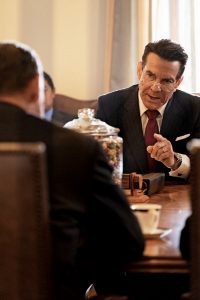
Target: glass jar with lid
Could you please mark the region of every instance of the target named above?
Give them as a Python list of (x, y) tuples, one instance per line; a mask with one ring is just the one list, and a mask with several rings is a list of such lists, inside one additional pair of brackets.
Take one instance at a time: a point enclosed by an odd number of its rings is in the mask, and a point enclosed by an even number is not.
[(82, 133), (91, 135), (100, 142), (111, 166), (113, 167), (113, 179), (115, 183), (121, 185), (122, 176), (123, 172), (123, 149), (122, 151), (123, 143), (123, 139), (118, 136), (119, 129), (113, 127), (98, 119), (94, 118), (94, 109), (87, 108), (83, 108), (78, 110), (78, 118), (71, 121), (65, 124), (65, 128), (73, 129), (77, 131)]

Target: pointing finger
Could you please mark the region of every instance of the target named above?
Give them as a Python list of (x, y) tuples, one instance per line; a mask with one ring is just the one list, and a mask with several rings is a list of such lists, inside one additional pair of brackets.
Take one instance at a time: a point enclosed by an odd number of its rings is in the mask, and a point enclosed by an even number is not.
[(154, 133), (154, 138), (159, 142), (165, 141), (167, 139), (165, 138), (160, 134)]

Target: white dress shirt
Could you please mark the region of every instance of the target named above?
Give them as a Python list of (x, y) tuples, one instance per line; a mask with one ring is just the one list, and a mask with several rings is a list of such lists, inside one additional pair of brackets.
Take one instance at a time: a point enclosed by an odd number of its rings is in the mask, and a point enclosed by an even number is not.
[[(184, 154), (180, 153), (182, 157), (182, 162), (179, 168), (173, 171), (170, 171), (169, 174), (171, 176), (177, 177), (181, 177), (185, 178), (189, 175), (190, 169), (190, 160), (188, 156)], [(139, 106), (141, 121), (142, 125), (143, 133), (144, 134), (148, 119), (147, 115), (145, 113), (148, 108), (146, 108), (139, 94), (138, 93), (139, 101)], [(159, 131), (161, 127), (163, 116), (167, 103), (165, 103), (162, 107), (158, 109), (159, 113), (158, 117), (155, 119), (157, 119)]]

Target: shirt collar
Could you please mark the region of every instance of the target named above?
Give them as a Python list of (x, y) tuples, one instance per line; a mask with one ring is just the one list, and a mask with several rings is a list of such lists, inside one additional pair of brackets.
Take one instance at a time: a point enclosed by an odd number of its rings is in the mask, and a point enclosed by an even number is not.
[(45, 118), (46, 120), (51, 121), (52, 119), (53, 112), (53, 108), (52, 108), (46, 112), (45, 113)]
[[(145, 107), (147, 106), (144, 105), (139, 93), (138, 91), (139, 106), (140, 114), (140, 118), (146, 111), (147, 110), (149, 109)], [(167, 102), (163, 105), (158, 109), (157, 109), (162, 117), (164, 113), (164, 111), (168, 102)]]

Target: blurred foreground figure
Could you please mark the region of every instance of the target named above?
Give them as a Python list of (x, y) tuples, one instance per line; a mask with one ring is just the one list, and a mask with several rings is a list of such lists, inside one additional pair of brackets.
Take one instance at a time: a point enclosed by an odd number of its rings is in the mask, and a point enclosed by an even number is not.
[(123, 268), (126, 263), (139, 258), (142, 254), (144, 247), (143, 236), (137, 221), (130, 209), (122, 190), (113, 183), (111, 176), (112, 171), (109, 166), (99, 143), (93, 139), (66, 129), (57, 126), (40, 118), (44, 116), (44, 82), (42, 66), (38, 57), (34, 51), (27, 46), (14, 42), (0, 42), (0, 141), (35, 142), (42, 142), (46, 143), (50, 204), (50, 214), (53, 250), (54, 268), (55, 299), (84, 299), (85, 291), (92, 282), (99, 293), (117, 292), (120, 287), (117, 278), (123, 279)]

